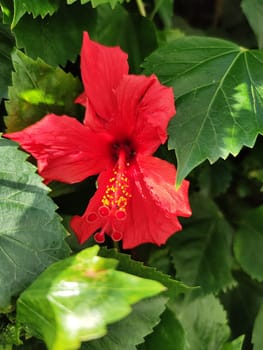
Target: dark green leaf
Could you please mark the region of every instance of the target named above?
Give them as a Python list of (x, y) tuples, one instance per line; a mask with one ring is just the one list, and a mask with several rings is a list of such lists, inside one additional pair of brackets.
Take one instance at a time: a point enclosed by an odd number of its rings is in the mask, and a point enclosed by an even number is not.
[(161, 283), (168, 289), (166, 293), (170, 296), (174, 297), (182, 293), (188, 292), (192, 289), (181, 282), (173, 279), (169, 276), (156, 270), (155, 268), (145, 266), (143, 263), (134, 260), (133, 261), (129, 255), (116, 252), (116, 250), (112, 249), (104, 249), (102, 248), (99, 254), (104, 257), (108, 257), (116, 259), (119, 261), (119, 270), (124, 271), (143, 278), (153, 279)]
[(262, 27), (263, 19), (263, 1), (261, 0), (242, 0), (241, 5), (242, 9), (246, 16), (250, 24), (256, 35), (258, 40), (258, 44), (259, 48), (263, 48), (263, 25)]
[(254, 350), (262, 350), (263, 346), (263, 336), (262, 332), (263, 324), (263, 302), (262, 304), (259, 311), (255, 321), (252, 337), (252, 342), (254, 345)]
[(259, 207), (255, 209), (251, 209), (242, 215), (242, 219), (240, 223), (239, 227), (236, 233), (234, 241), (234, 249), (235, 255), (238, 261), (244, 270), (253, 278), (263, 281), (263, 257), (262, 253), (263, 249), (263, 206), (259, 206)]
[(44, 339), (50, 350), (71, 350), (78, 349), (81, 341), (99, 338), (106, 334), (106, 326), (128, 315), (131, 311), (130, 305), (135, 303), (142, 299), (156, 295), (165, 289), (161, 284), (155, 281), (145, 279), (115, 270), (118, 261), (114, 259), (108, 259), (97, 256), (99, 246), (94, 246), (80, 252), (76, 255), (54, 264), (44, 271), (39, 277), (27, 290), (23, 292), (18, 300), (17, 309), (18, 321), (28, 326), (33, 335)]
[(179, 306), (175, 307), (177, 316), (185, 331), (186, 337), (186, 341), (188, 344), (188, 349), (201, 350), (221, 350), (228, 338), (230, 334), (230, 330), (227, 324), (227, 318), (226, 313), (219, 301), (214, 295), (208, 295), (194, 300), (190, 302), (185, 301)]
[(13, 55), (13, 64), (16, 72), (12, 74), (13, 85), (9, 90), (9, 100), (6, 104), (8, 115), (5, 119), (7, 128), (7, 132), (11, 132), (20, 130), (32, 124), (40, 119), (48, 113), (75, 115), (78, 107), (74, 102), (75, 99), (82, 89), (79, 79), (73, 77), (70, 73), (66, 73), (60, 68), (54, 68), (48, 65), (39, 59), (35, 61), (24, 55), (21, 51), (16, 51)]
[(173, 0), (156, 0), (154, 1), (155, 5), (154, 9), (151, 15), (151, 19), (152, 18), (158, 13), (160, 17), (163, 22), (165, 28), (170, 28), (172, 27), (173, 7)]
[(77, 3), (76, 4), (69, 6), (65, 4), (60, 6), (59, 10), (52, 16), (48, 16), (43, 19), (40, 17), (34, 18), (30, 15), (27, 14), (22, 17), (14, 29), (16, 39), (18, 48), (24, 48), (27, 55), (35, 59), (39, 57), (49, 64), (56, 66), (57, 65), (65, 65), (68, 60), (75, 61), (80, 51), (82, 40), (82, 34), (84, 30), (91, 32), (95, 26), (96, 16), (95, 10), (92, 10), (89, 5), (82, 6)]
[(147, 261), (147, 265), (148, 265), (155, 268), (159, 271), (164, 273), (168, 275), (173, 273), (173, 268), (171, 272), (171, 260), (169, 254), (169, 247), (165, 246), (166, 247), (159, 248), (159, 247), (150, 252), (150, 253), (149, 257)]
[(83, 344), (80, 350), (100, 350), (104, 349), (115, 350), (136, 350), (135, 345), (142, 343), (146, 335), (152, 332), (154, 326), (161, 321), (159, 317), (165, 308), (166, 298), (158, 296), (150, 299), (143, 300), (133, 306), (132, 312), (125, 319), (113, 324), (108, 327), (108, 333), (105, 337)]
[(167, 308), (161, 317), (161, 322), (155, 327), (154, 332), (149, 335), (146, 339), (144, 343), (139, 347), (139, 350), (154, 350), (158, 349), (173, 350), (186, 350), (185, 332), (182, 326), (172, 311), (168, 309)]
[(231, 273), (232, 257), (231, 250), (232, 232), (231, 228), (214, 202), (208, 198), (200, 195), (196, 195), (191, 198), (191, 203), (193, 214), (191, 222), (184, 226), (183, 232), (177, 234), (171, 238), (168, 244), (171, 248), (171, 253), (176, 271), (176, 277), (185, 283), (194, 286), (201, 286), (202, 292), (207, 293), (216, 292), (229, 286), (233, 281)]
[(0, 13), (0, 103), (2, 98), (6, 98), (7, 96), (8, 87), (11, 83), (12, 62), (11, 61), (11, 51), (13, 47), (14, 43), (14, 41), (11, 33), (7, 25), (1, 24), (2, 20), (1, 11)]
[(211, 162), (215, 162), (220, 157), (225, 158), (231, 153), (236, 156), (244, 145), (252, 147), (258, 134), (263, 132), (263, 84), (261, 78), (263, 74), (263, 50), (246, 50), (229, 41), (204, 37), (184, 37), (162, 47), (149, 56), (144, 64), (146, 74), (155, 73), (163, 83), (173, 87), (177, 102), (177, 114), (170, 124), (169, 133), (169, 148), (175, 149), (178, 161), (177, 183), (180, 183), (187, 174), (195, 167), (207, 159)]
[(14, 14), (11, 27), (14, 28), (21, 18), (26, 13), (32, 14), (35, 19), (37, 16), (41, 16), (43, 18), (47, 15), (52, 15), (58, 10), (59, 6), (59, 0), (52, 0), (54, 1), (46, 0), (37, 1), (27, 0), (14, 0)]
[(7, 308), (11, 301), (11, 297), (16, 296), (32, 282), (40, 272), (53, 262), (66, 256), (70, 253), (68, 247), (64, 242), (64, 238), (66, 234), (58, 216), (55, 212), (56, 207), (48, 196), (48, 188), (42, 183), (42, 179), (35, 173), (35, 168), (29, 163), (25, 161), (26, 154), (17, 150), (17, 146), (13, 142), (0, 138), (0, 213), (0, 264), (2, 267), (0, 273), (0, 309)]
[(236, 337), (242, 334), (247, 334), (251, 335), (251, 333), (255, 319), (262, 301), (262, 287), (257, 281), (250, 279), (248, 275), (241, 271), (235, 270), (235, 276), (237, 283), (234, 287), (228, 290), (221, 294), (221, 300), (225, 308), (228, 312), (228, 317), (232, 332), (232, 336)]
[[(87, 3), (91, 1), (92, 7), (96, 7), (103, 4), (110, 4), (111, 8), (114, 9), (118, 3), (122, 3), (125, 1), (123, 0), (80, 0), (80, 1), (82, 5)], [(70, 4), (74, 3), (75, 2), (79, 0), (67, 0), (67, 3)]]
[(220, 159), (214, 164), (212, 166), (207, 162), (202, 165), (199, 170), (198, 177), (198, 183), (201, 190), (204, 194), (208, 196), (215, 197), (226, 192), (230, 185), (232, 180), (232, 169), (230, 163), (226, 161)]
[(97, 9), (98, 17), (95, 40), (105, 45), (114, 46), (120, 46), (124, 51), (128, 53), (128, 58), (131, 72), (136, 73), (141, 71), (140, 66), (144, 58), (157, 48), (157, 41), (155, 29), (153, 23), (145, 17), (130, 13), (121, 6), (117, 6), (113, 11), (109, 6), (105, 5), (106, 6), (101, 6)]

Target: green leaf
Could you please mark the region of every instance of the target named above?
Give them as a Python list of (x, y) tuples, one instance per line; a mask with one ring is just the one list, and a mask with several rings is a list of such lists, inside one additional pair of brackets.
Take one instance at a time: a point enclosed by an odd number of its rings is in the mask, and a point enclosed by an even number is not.
[[(242, 346), (244, 341), (244, 337), (243, 335), (239, 337), (232, 341), (227, 343), (223, 346), (222, 350), (242, 350)], [(254, 350), (256, 350), (255, 348)]]
[(230, 286), (233, 282), (231, 271), (232, 259), (231, 243), (232, 233), (232, 229), (215, 203), (210, 199), (201, 195), (196, 195), (191, 198), (191, 205), (193, 212), (192, 219), (184, 227), (184, 231), (172, 237), (168, 243), (171, 248), (171, 254), (176, 271), (176, 277), (185, 283), (194, 286), (201, 286), (203, 293), (217, 292), (225, 288)]
[(161, 322), (155, 327), (154, 332), (149, 335), (146, 339), (144, 343), (139, 347), (139, 350), (154, 350), (158, 349), (173, 350), (186, 350), (185, 332), (181, 324), (176, 317), (174, 313), (171, 310), (167, 309), (164, 312), (161, 317)]
[(69, 247), (64, 243), (65, 231), (58, 216), (55, 212), (56, 207), (52, 201), (48, 196), (48, 188), (42, 183), (42, 179), (35, 173), (35, 168), (29, 163), (25, 161), (27, 155), (23, 152), (17, 150), (16, 144), (8, 140), (0, 138), (0, 213), (0, 264), (2, 267), (0, 273), (0, 309), (6, 309), (11, 302), (11, 298), (15, 297), (29, 285), (43, 269), (53, 262), (66, 256), (69, 254)]
[(232, 168), (230, 163), (226, 161), (219, 159), (216, 163), (211, 166), (208, 162), (204, 163), (199, 167), (198, 180), (198, 184), (202, 193), (208, 196), (215, 197), (222, 194), (226, 192), (231, 184), (232, 178)]
[(204, 37), (183, 37), (162, 47), (149, 56), (144, 64), (146, 74), (155, 73), (163, 83), (173, 87), (176, 98), (177, 114), (170, 123), (169, 134), (169, 148), (175, 149), (178, 162), (177, 182), (180, 183), (190, 171), (206, 159), (213, 163), (219, 158), (225, 158), (230, 154), (237, 155), (244, 144), (252, 148), (258, 134), (263, 132), (263, 84), (261, 78), (263, 74), (263, 51), (257, 50), (246, 50), (229, 41)]
[(249, 338), (251, 336), (251, 332), (253, 328), (254, 322), (260, 306), (262, 302), (262, 287), (257, 281), (250, 279), (249, 275), (246, 274), (242, 271), (236, 269), (235, 276), (237, 283), (234, 287), (221, 294), (220, 298), (226, 310), (228, 310), (228, 316), (233, 336), (237, 336), (241, 334), (249, 334)]
[(136, 345), (142, 343), (146, 335), (152, 332), (154, 326), (160, 322), (159, 316), (164, 310), (167, 299), (161, 296), (157, 296), (149, 299), (143, 300), (133, 306), (132, 313), (122, 320), (113, 324), (108, 326), (108, 334), (102, 338), (88, 342), (82, 345), (81, 350), (100, 350), (104, 349), (117, 350), (136, 350)]
[(12, 29), (16, 26), (19, 21), (23, 16), (26, 13), (32, 14), (34, 19), (35, 18), (40, 15), (43, 19), (46, 15), (52, 15), (58, 10), (59, 6), (59, 0), (53, 0), (52, 2), (49, 0), (34, 1), (30, 0), (14, 0), (14, 14), (11, 26)]
[(117, 6), (113, 11), (109, 6), (105, 5), (106, 6), (100, 6), (97, 10), (98, 17), (96, 30), (96, 34), (93, 39), (105, 45), (112, 46), (120, 46), (124, 51), (128, 53), (128, 56), (130, 71), (134, 73), (139, 73), (141, 70), (140, 66), (146, 56), (148, 56), (151, 52), (157, 48), (156, 30), (152, 22), (146, 18), (126, 11), (122, 6)]
[[(100, 5), (105, 4), (110, 4), (111, 8), (114, 9), (119, 2), (121, 4), (125, 1), (123, 0), (80, 0), (80, 1), (82, 5), (87, 3), (90, 2), (91, 2), (93, 8), (94, 8)], [(67, 0), (67, 4), (71, 4), (79, 0)], [(126, 0), (127, 2), (130, 0)]]
[(99, 338), (106, 334), (106, 325), (115, 322), (128, 315), (131, 311), (130, 305), (135, 303), (142, 299), (156, 295), (165, 289), (161, 284), (155, 281), (143, 279), (120, 271), (116, 271), (117, 259), (107, 259), (97, 256), (99, 246), (94, 246), (80, 252), (76, 255), (54, 264), (41, 274), (37, 280), (20, 296), (17, 306), (18, 320), (29, 327), (33, 335), (44, 339), (49, 350), (70, 350), (78, 349), (81, 341)]
[(174, 8), (173, 10), (173, 0), (154, 0), (155, 5), (153, 10), (151, 14), (151, 18), (152, 18), (156, 15), (157, 11), (160, 17), (163, 22), (165, 28), (172, 28), (173, 23), (172, 22)]
[(11, 132), (20, 130), (36, 122), (48, 113), (76, 115), (78, 106), (73, 102), (82, 89), (79, 79), (73, 77), (70, 73), (66, 73), (60, 68), (54, 68), (48, 65), (39, 59), (35, 61), (25, 55), (21, 51), (17, 51), (12, 55), (15, 72), (12, 75), (13, 86), (9, 88), (9, 101), (5, 102), (8, 115), (5, 119), (7, 128), (7, 132)]
[[(14, 33), (17, 41), (17, 47), (25, 49), (26, 54), (34, 59), (38, 57), (42, 58), (46, 62), (54, 66), (61, 65), (65, 65), (68, 60), (75, 61), (80, 51), (82, 40), (82, 34), (85, 29), (91, 33), (95, 26), (96, 16), (95, 10), (92, 10), (89, 5), (82, 6), (77, 3), (71, 6), (64, 4), (60, 6), (58, 11), (52, 16), (48, 16), (43, 19), (40, 17), (34, 18), (30, 15), (24, 15), (14, 29)], [(67, 28), (64, 30), (61, 28)]]
[(152, 279), (161, 283), (167, 288), (166, 295), (174, 297), (182, 293), (190, 292), (193, 288), (187, 286), (181, 282), (173, 279), (169, 276), (163, 273), (158, 271), (154, 268), (143, 265), (143, 263), (134, 260), (133, 261), (129, 255), (120, 253), (113, 249), (107, 249), (101, 248), (99, 255), (104, 257), (117, 259), (119, 262), (119, 270), (144, 278)]
[(252, 342), (254, 345), (254, 350), (262, 350), (263, 346), (263, 337), (262, 333), (263, 321), (263, 303), (262, 303), (256, 318), (253, 331), (252, 338)]
[(242, 0), (241, 5), (241, 7), (248, 20), (249, 23), (256, 35), (258, 40), (258, 44), (259, 48), (263, 48), (263, 28), (262, 24), (263, 18), (263, 1), (261, 0)]
[(11, 33), (8, 26), (4, 24), (1, 23), (2, 17), (0, 11), (0, 63), (1, 61), (0, 68), (0, 103), (2, 98), (6, 98), (7, 96), (8, 87), (11, 83), (12, 62), (11, 61), (11, 51), (13, 47), (14, 43), (14, 41)]
[(230, 330), (227, 324), (227, 318), (226, 313), (219, 301), (214, 295), (208, 295), (204, 297), (195, 299), (194, 301), (188, 302), (184, 302), (179, 306), (175, 307), (177, 316), (185, 331), (186, 337), (186, 341), (188, 344), (188, 349), (201, 350), (220, 350), (227, 340), (230, 334)]
[(243, 213), (242, 218), (237, 231), (234, 238), (234, 251), (236, 258), (242, 267), (251, 277), (263, 282), (263, 258), (262, 254), (263, 246), (263, 206), (259, 206), (258, 208), (248, 210), (247, 212)]

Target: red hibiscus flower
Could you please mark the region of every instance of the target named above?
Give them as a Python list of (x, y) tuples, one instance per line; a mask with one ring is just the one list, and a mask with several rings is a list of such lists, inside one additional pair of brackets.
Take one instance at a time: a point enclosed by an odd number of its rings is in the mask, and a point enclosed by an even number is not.
[(91, 175), (98, 174), (98, 188), (83, 215), (72, 217), (71, 225), (81, 243), (85, 241), (93, 234), (96, 242), (103, 242), (107, 233), (114, 241), (122, 240), (125, 250), (150, 241), (158, 245), (165, 243), (169, 236), (182, 228), (177, 216), (191, 216), (188, 198), (189, 181), (183, 181), (179, 189), (175, 189), (176, 168), (170, 163), (152, 156), (156, 149), (167, 140), (166, 130), (169, 121), (175, 113), (174, 100), (172, 89), (161, 85), (154, 75), (149, 77), (128, 74), (127, 55), (117, 47), (106, 47), (91, 40), (85, 32), (81, 54), (81, 70), (84, 87), (84, 93), (76, 100), (86, 107), (84, 125), (73, 118), (66, 116), (47, 115), (42, 120), (20, 132), (11, 133), (5, 136), (20, 143), (22, 147), (37, 159), (39, 172), (47, 182), (54, 180), (70, 183), (79, 182)]

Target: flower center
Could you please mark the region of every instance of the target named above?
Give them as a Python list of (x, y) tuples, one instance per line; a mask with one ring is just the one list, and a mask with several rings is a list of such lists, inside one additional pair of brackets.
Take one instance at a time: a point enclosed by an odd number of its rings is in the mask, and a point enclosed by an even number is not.
[(96, 212), (91, 212), (86, 219), (91, 223), (96, 221), (99, 219), (104, 221), (101, 230), (94, 235), (95, 240), (99, 243), (105, 242), (105, 234), (109, 234), (114, 241), (118, 241), (122, 239), (123, 235), (121, 228), (127, 217), (127, 208), (129, 200), (132, 197), (130, 189), (128, 173), (127, 167), (129, 167), (131, 162), (135, 156), (135, 152), (128, 142), (123, 143), (116, 143), (112, 146), (113, 154), (113, 158), (116, 158), (115, 167), (113, 168), (112, 177), (110, 177), (106, 186), (105, 191), (101, 199), (101, 205)]
[(116, 162), (120, 159), (121, 153), (124, 158), (125, 163), (129, 166), (131, 161), (133, 160), (136, 154), (135, 148), (134, 147), (131, 141), (127, 139), (127, 140), (122, 141), (113, 143), (111, 147), (113, 161)]

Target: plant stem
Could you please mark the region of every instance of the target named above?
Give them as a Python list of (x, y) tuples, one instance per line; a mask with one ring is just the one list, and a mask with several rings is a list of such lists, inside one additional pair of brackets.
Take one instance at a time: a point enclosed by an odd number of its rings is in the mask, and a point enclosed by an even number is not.
[(143, 17), (146, 17), (146, 13), (144, 4), (142, 0), (136, 0), (139, 12)]
[(119, 250), (119, 242), (117, 241), (113, 241), (113, 246), (116, 251), (119, 252), (120, 248)]

